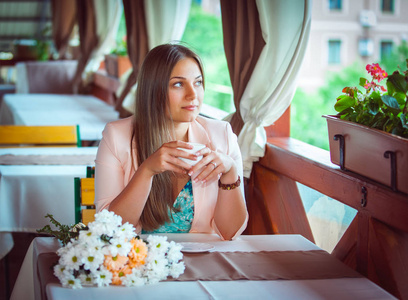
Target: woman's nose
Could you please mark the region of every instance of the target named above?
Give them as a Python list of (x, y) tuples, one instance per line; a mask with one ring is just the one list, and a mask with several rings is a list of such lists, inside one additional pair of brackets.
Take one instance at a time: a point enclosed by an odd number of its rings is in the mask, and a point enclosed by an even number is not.
[(195, 99), (197, 95), (197, 93), (193, 84), (189, 84), (186, 89), (186, 98), (189, 99)]

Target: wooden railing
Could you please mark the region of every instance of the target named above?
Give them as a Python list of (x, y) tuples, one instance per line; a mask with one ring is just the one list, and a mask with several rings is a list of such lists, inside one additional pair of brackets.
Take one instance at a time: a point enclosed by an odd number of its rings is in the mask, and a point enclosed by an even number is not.
[(255, 163), (251, 176), (246, 185), (247, 200), (250, 220), (246, 234), (262, 234), (294, 233), (301, 234), (313, 242), (313, 237), (296, 184), (298, 182), (320, 192), (357, 210), (357, 215), (333, 251), (332, 254), (400, 299), (408, 299), (408, 289), (405, 283), (408, 279), (408, 272), (404, 266), (408, 266), (408, 195), (394, 191), (390, 188), (348, 171), (343, 171), (337, 166), (330, 162), (329, 152), (294, 139), (287, 137), (274, 137), (268, 139), (265, 156)]

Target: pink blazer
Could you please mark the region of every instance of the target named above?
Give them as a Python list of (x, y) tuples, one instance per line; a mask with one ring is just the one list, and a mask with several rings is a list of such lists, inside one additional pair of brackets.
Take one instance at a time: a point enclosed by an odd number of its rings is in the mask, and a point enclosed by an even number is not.
[[(133, 117), (131, 117), (115, 121), (107, 124), (103, 132), (103, 137), (99, 146), (96, 159), (95, 186), (95, 202), (97, 212), (109, 207), (110, 202), (121, 192), (131, 179), (135, 171), (132, 167), (130, 150), (130, 146)], [(214, 151), (218, 151), (229, 155), (235, 160), (239, 174), (243, 179), (242, 159), (236, 136), (232, 131), (230, 124), (224, 121), (214, 120), (199, 116), (195, 121), (191, 123), (188, 132), (189, 141), (198, 143), (205, 144)], [(190, 232), (195, 233), (211, 233), (215, 232), (220, 235), (213, 220), (218, 194), (218, 184), (216, 180), (203, 185), (199, 183), (193, 183), (194, 207), (194, 217)], [(247, 218), (235, 235), (234, 238), (242, 233), (246, 227), (248, 218), (248, 213)], [(141, 232), (141, 227), (139, 223), (136, 227), (137, 231)], [(136, 155), (134, 155), (135, 160), (134, 165), (137, 169)], [(241, 190), (244, 196), (243, 184), (241, 184)]]

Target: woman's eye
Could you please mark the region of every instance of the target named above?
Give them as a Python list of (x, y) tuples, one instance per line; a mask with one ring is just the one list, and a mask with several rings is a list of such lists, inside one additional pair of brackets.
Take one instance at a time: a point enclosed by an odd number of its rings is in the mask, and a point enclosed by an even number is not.
[(181, 82), (177, 82), (172, 85), (175, 87), (181, 87), (182, 85), (182, 83)]
[(201, 86), (203, 82), (202, 80), (199, 80), (195, 82), (196, 87), (197, 86)]

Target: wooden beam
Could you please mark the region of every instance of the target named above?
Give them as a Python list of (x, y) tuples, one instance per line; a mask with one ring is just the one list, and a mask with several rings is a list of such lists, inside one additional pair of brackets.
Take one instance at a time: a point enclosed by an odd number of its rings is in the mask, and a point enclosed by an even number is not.
[(286, 111), (283, 114), (273, 125), (266, 127), (265, 128), (268, 139), (270, 137), (289, 137), (290, 135), (290, 107), (288, 107)]
[[(348, 171), (343, 171), (337, 166), (331, 163), (328, 151), (315, 147), (292, 138), (269, 138), (265, 156), (258, 162), (263, 166), (271, 169), (343, 203), (354, 208), (360, 212), (365, 212), (386, 224), (404, 231), (408, 233), (408, 195), (398, 192), (394, 192), (391, 188), (378, 183), (371, 180)], [(361, 206), (362, 192), (362, 187), (365, 187), (367, 192), (366, 196), (367, 202), (365, 207)]]

